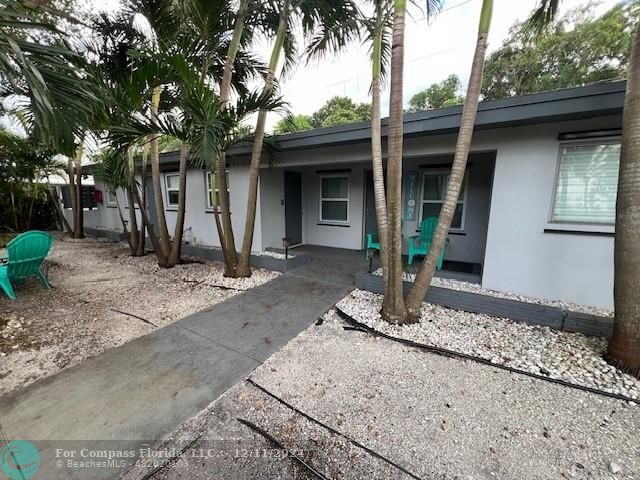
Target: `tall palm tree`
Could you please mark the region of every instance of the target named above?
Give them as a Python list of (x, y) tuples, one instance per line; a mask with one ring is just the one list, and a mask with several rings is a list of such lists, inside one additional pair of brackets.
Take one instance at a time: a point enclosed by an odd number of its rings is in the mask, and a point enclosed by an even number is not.
[(464, 178), (479, 102), (488, 37), (493, 7), (493, 0), (483, 0), (479, 24), (477, 41), (467, 90), (455, 152), (454, 159), (449, 177), (445, 198), (442, 205), (437, 226), (432, 238), (429, 250), (419, 270), (406, 300), (409, 321), (419, 321), (421, 305), (425, 297), (433, 276), (440, 253), (444, 247), (453, 218)]
[[(107, 149), (99, 154), (99, 157), (93, 167), (94, 177), (104, 182), (108, 191), (114, 196), (119, 217), (123, 230), (127, 237), (131, 255), (137, 255), (138, 245), (139, 238), (135, 226), (129, 231), (117, 193), (119, 189), (125, 191), (130, 187), (128, 159), (120, 153), (112, 149)], [(131, 221), (131, 217), (135, 218), (135, 204), (132, 200), (133, 194), (129, 189), (127, 196), (128, 206)]]
[[(400, 324), (407, 323), (408, 319), (403, 294), (402, 259), (402, 239), (401, 226), (402, 206), (401, 202), (403, 135), (403, 83), (406, 0), (393, 0), (393, 16), (390, 84), (390, 105), (388, 131), (388, 152), (386, 201), (387, 219), (386, 252), (381, 248), (381, 256), (386, 257), (383, 261), (383, 275), (386, 261), (387, 263), (383, 304), (381, 312), (382, 318), (391, 323)], [(434, 15), (442, 8), (443, 0), (427, 0), (425, 5), (428, 18)], [(377, 178), (379, 192), (381, 180), (384, 185), (384, 179)], [(375, 205), (381, 204), (379, 199)]]
[[(295, 26), (299, 24), (303, 33), (310, 41), (305, 53), (308, 59), (328, 53), (336, 53), (357, 36), (357, 9), (353, 0), (272, 0), (271, 11), (277, 14), (277, 26), (263, 91), (268, 95), (274, 87), (278, 64), (283, 53), (288, 59), (289, 65), (295, 52)], [(267, 111), (260, 111), (255, 129), (249, 174), (249, 187), (243, 240), (240, 258), (235, 272), (236, 276), (246, 277), (251, 275), (250, 261), (256, 214), (259, 170), (264, 139)]]
[(386, 203), (381, 128), (381, 85), (383, 74), (388, 66), (391, 48), (388, 36), (392, 26), (393, 14), (390, 3), (386, 0), (373, 0), (374, 13), (372, 17), (363, 15), (361, 20), (364, 26), (368, 40), (371, 44), (372, 79), (371, 84), (372, 108), (371, 131), (372, 167), (375, 206), (378, 229), (378, 238), (380, 243), (381, 259), (385, 292), (389, 291), (388, 277), (389, 259), (387, 255), (388, 233), (388, 224)]
[[(633, 37), (629, 61), (623, 117), (623, 125), (616, 208), (614, 251), (614, 309), (615, 313), (614, 332), (608, 346), (607, 356), (609, 361), (620, 368), (640, 378), (640, 298), (638, 294), (640, 287), (640, 124), (638, 120), (640, 113), (640, 23)], [(528, 28), (532, 34), (540, 33), (556, 16), (561, 0), (540, 0), (537, 8), (528, 21)]]
[(608, 347), (608, 355), (612, 363), (640, 378), (640, 299), (638, 293), (640, 289), (640, 126), (638, 121), (640, 117), (640, 27), (637, 27), (632, 43), (623, 116), (623, 131), (617, 194), (614, 254), (614, 302), (615, 314), (614, 333)]

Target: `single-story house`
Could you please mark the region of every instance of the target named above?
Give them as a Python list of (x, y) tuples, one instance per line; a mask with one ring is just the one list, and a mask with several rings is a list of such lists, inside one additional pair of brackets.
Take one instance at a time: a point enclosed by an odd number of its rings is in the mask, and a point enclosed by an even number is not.
[[(606, 308), (613, 306), (613, 258), (615, 206), (625, 82), (617, 81), (480, 103), (464, 187), (449, 237), (445, 260), (449, 265), (461, 266), (481, 275), (482, 287)], [(371, 168), (370, 126), (367, 122), (270, 137), (273, 148), (263, 155), (253, 250), (281, 247), (284, 236), (296, 243), (360, 250), (366, 247), (366, 234), (376, 231)], [(445, 190), (461, 116), (462, 106), (458, 106), (404, 115), (403, 202), (403, 233), (405, 240), (416, 233), (423, 218), (438, 215)], [(211, 205), (213, 185), (206, 171), (189, 168), (184, 241), (205, 246), (219, 246)], [(237, 239), (241, 236), (245, 218), (250, 145), (237, 145), (227, 153), (232, 217)], [(178, 152), (161, 155), (162, 187), (170, 230), (176, 217)], [(85, 213), (85, 226), (98, 229), (121, 230), (114, 200), (100, 181), (96, 181), (96, 189), (103, 192), (103, 203)], [(122, 205), (126, 204), (123, 192), (119, 192)], [(382, 131), (386, 137), (386, 119)]]

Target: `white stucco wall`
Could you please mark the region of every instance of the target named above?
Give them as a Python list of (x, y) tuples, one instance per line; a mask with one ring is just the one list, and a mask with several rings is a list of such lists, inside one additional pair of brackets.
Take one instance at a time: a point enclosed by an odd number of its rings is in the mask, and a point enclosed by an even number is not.
[[(187, 186), (184, 231), (184, 240), (197, 245), (214, 246), (220, 246), (213, 211), (207, 208), (206, 178), (204, 170), (192, 169), (187, 172)], [(242, 235), (244, 230), (247, 198), (249, 182), (248, 173), (249, 169), (247, 163), (239, 160), (233, 160), (229, 162), (229, 177), (230, 207), (232, 222), (235, 238), (236, 248), (240, 250), (242, 243)], [(166, 185), (164, 179), (164, 175), (177, 173), (177, 171), (163, 171), (161, 185), (166, 213), (166, 220), (170, 235), (174, 232), (177, 215), (177, 208), (167, 206)], [(261, 234), (260, 197), (260, 187), (258, 193), (257, 212), (254, 230), (252, 250), (259, 252), (262, 248)]]
[[(505, 134), (497, 154), (483, 281), (483, 287), (608, 308), (613, 307), (613, 237), (588, 235), (545, 233), (545, 228), (584, 230), (591, 229), (603, 232), (612, 232), (612, 228), (548, 224), (559, 152), (558, 128), (554, 126), (541, 126), (534, 129), (515, 129)], [(579, 131), (583, 126), (563, 126)]]
[[(550, 225), (548, 221), (560, 145), (558, 133), (621, 127), (620, 115), (586, 120), (475, 132), (471, 152), (496, 152), (492, 190), (487, 192), (488, 171), (481, 169), (475, 195), (469, 190), (468, 208), (486, 212), (486, 203), (490, 201), (489, 216), (472, 225), (469, 209), (464, 229), (487, 230), (486, 248), (469, 236), (452, 236), (447, 258), (475, 262), (483, 253), (483, 287), (523, 294), (609, 308), (613, 305), (613, 236), (544, 233), (545, 228), (589, 230), (589, 226)], [(262, 167), (253, 250), (260, 250), (269, 246), (280, 247), (284, 229), (284, 190), (283, 171), (287, 169), (301, 171), (303, 181), (303, 242), (361, 250), (363, 239), (364, 171), (370, 166), (370, 150), (367, 143), (293, 152), (279, 152), (275, 168)], [(350, 168), (350, 227), (318, 226), (319, 186), (318, 170)], [(213, 215), (206, 212), (205, 180), (203, 171), (190, 169), (187, 179), (187, 206), (184, 239), (203, 245), (219, 245)], [(406, 138), (404, 149), (406, 170), (441, 155), (450, 155), (454, 150), (456, 135)], [(245, 217), (246, 194), (248, 186), (248, 161), (244, 159), (230, 159), (231, 210), (237, 246), (240, 246)], [(121, 231), (116, 210), (103, 205), (93, 212), (85, 212), (85, 225)], [(175, 211), (166, 213), (169, 229), (174, 230)], [(415, 225), (405, 224), (405, 237), (415, 233)], [(612, 227), (599, 227), (598, 232), (612, 233)], [(104, 190), (98, 181), (96, 188)]]

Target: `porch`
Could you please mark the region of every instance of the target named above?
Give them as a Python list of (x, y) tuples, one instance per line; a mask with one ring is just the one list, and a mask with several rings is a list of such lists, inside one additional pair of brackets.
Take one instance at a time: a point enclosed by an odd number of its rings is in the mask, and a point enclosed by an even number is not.
[[(306, 267), (320, 275), (327, 275), (327, 264), (338, 269), (337, 275), (350, 284), (354, 278), (345, 276), (357, 271), (366, 271), (370, 268), (366, 258), (367, 234), (377, 235), (371, 162), (367, 161), (345, 163), (290, 165), (262, 169), (260, 184), (261, 240), (263, 249), (277, 249), (282, 247), (282, 238), (286, 237), (302, 251), (308, 251), (317, 259)], [(440, 276), (476, 283), (480, 283), (482, 279), (496, 151), (471, 153), (467, 173), (452, 226)], [(418, 234), (423, 219), (438, 216), (444, 197), (453, 154), (433, 155), (404, 158), (402, 219), (403, 254), (407, 255), (410, 238)], [(415, 274), (421, 262), (419, 256), (412, 266), (405, 265), (405, 271)], [(372, 268), (377, 268), (377, 257)]]
[[(343, 285), (355, 285), (356, 274), (363, 272), (374, 271), (380, 267), (380, 258), (377, 252), (369, 260), (366, 250), (357, 250), (311, 245), (303, 245), (289, 250), (292, 255), (304, 254), (310, 256), (310, 261), (292, 271), (293, 274), (305, 276)], [(436, 276), (451, 279), (480, 284), (482, 275), (461, 271), (460, 266), (453, 262), (444, 262), (442, 270), (436, 272)], [(420, 258), (411, 266), (406, 265), (406, 257), (403, 257), (403, 271), (416, 274), (421, 264)]]

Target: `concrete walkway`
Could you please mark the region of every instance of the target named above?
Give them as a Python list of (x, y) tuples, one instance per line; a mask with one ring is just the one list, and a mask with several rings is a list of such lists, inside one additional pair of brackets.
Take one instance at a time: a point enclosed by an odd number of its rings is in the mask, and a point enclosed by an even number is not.
[[(89, 451), (137, 449), (160, 440), (219, 396), (314, 321), (352, 288), (345, 277), (319, 279), (300, 271), (284, 275), (180, 321), (97, 356), (0, 399), (0, 421), (8, 438), (33, 440), (41, 453), (41, 467), (34, 479), (104, 479), (116, 477), (126, 469), (130, 460), (96, 467), (94, 463), (78, 463), (68, 469), (69, 462), (107, 462), (105, 457), (89, 457)], [(70, 457), (61, 452), (56, 458), (56, 449), (65, 449)], [(311, 265), (307, 268), (315, 272), (317, 268)]]

